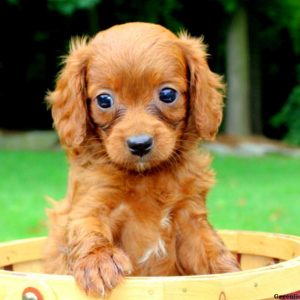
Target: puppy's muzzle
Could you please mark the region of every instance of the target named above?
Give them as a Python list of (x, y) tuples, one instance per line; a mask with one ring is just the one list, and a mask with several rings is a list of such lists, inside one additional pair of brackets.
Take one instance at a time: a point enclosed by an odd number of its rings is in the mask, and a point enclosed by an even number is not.
[(134, 155), (140, 156), (141, 157), (149, 153), (151, 150), (153, 146), (153, 139), (151, 136), (147, 135), (135, 135), (127, 138), (127, 145), (130, 152)]

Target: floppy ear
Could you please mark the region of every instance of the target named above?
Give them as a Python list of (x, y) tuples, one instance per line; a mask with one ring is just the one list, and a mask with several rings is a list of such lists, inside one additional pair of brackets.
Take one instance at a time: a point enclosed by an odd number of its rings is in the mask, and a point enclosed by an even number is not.
[(54, 120), (54, 124), (56, 128), (62, 144), (63, 145), (70, 148), (75, 148), (81, 144), (84, 140), (86, 135), (87, 125), (86, 91), (86, 79), (87, 53), (87, 40), (75, 38), (70, 44), (70, 51), (65, 61), (65, 65), (60, 74), (57, 80), (55, 90), (47, 95), (46, 100), (52, 108), (52, 115)]
[(222, 119), (223, 96), (224, 86), (222, 82), (221, 77), (211, 71), (208, 66), (206, 58), (207, 57), (206, 48), (201, 39), (193, 38), (189, 37), (186, 33), (181, 33), (179, 36), (179, 44), (185, 56), (189, 70), (189, 83), (190, 105), (192, 121), (198, 134), (202, 139), (209, 140), (214, 139)]

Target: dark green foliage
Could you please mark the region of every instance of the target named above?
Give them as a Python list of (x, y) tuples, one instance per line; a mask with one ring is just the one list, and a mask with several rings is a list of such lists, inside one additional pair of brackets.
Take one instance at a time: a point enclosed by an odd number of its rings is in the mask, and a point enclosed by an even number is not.
[(287, 133), (285, 136), (285, 140), (290, 143), (297, 145), (300, 145), (300, 84), (295, 86), (288, 98), (286, 103), (278, 114), (273, 117), (272, 121), (273, 125), (278, 127), (279, 126), (285, 126), (287, 129)]
[(114, 8), (112, 13), (115, 14), (115, 18), (119, 20), (120, 22), (143, 21), (147, 22), (158, 23), (167, 27), (172, 30), (176, 31), (183, 25), (178, 19), (175, 14), (177, 12), (181, 9), (182, 5), (180, 0), (146, 0), (142, 1), (136, 0), (115, 0), (114, 3), (108, 2), (103, 1), (103, 10), (109, 5)]
[[(170, 28), (174, 30), (178, 29), (182, 25), (174, 16), (174, 12), (182, 7), (179, 0), (159, 0), (161, 1), (146, 0), (142, 2), (135, 0), (117, 0), (102, 4), (103, 0), (48, 0), (48, 6), (50, 10), (54, 10), (66, 15), (73, 15), (77, 10), (86, 9), (90, 9), (99, 14), (99, 10), (104, 10), (109, 5), (115, 8), (114, 13), (116, 14), (117, 18), (125, 22), (131, 21), (135, 19), (144, 20), (149, 22), (166, 24)], [(6, 0), (9, 1), (18, 1), (16, 0)]]
[(12, 5), (18, 5), (20, 1), (18, 0), (7, 0), (8, 3)]
[(101, 2), (101, 0), (48, 0), (48, 5), (49, 9), (54, 10), (56, 10), (63, 14), (68, 15), (69, 15), (73, 14), (76, 10), (83, 9), (89, 9), (95, 6)]
[(240, 4), (241, 1), (235, 0), (220, 0), (220, 1), (224, 7), (225, 11), (227, 11), (229, 13), (233, 13), (237, 9)]

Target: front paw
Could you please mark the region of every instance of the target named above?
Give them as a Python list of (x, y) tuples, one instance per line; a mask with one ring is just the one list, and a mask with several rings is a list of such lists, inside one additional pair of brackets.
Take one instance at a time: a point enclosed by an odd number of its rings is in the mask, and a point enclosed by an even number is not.
[(100, 296), (104, 297), (106, 295), (116, 286), (122, 281), (124, 276), (130, 274), (132, 270), (131, 262), (125, 253), (121, 249), (115, 248), (106, 248), (97, 249), (85, 257), (78, 259), (75, 263), (73, 271), (77, 284), (90, 296)]

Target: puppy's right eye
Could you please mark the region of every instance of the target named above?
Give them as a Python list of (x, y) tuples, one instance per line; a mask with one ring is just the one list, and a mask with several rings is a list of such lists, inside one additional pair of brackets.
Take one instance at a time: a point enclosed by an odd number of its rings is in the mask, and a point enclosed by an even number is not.
[(167, 87), (166, 87), (162, 89), (161, 89), (159, 93), (159, 99), (163, 102), (169, 104), (175, 101), (178, 97), (178, 93), (175, 89)]
[(107, 93), (102, 93), (104, 94), (99, 94), (96, 98), (97, 105), (102, 109), (105, 110), (111, 108), (113, 104), (113, 99), (112, 95), (111, 95)]

